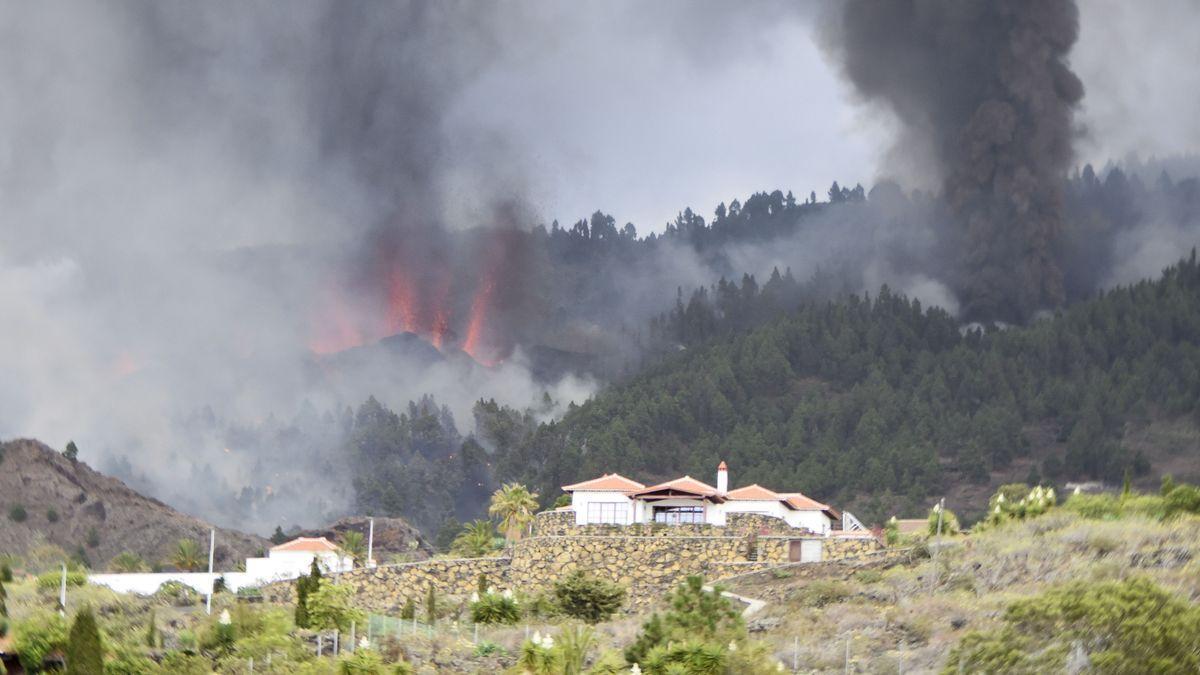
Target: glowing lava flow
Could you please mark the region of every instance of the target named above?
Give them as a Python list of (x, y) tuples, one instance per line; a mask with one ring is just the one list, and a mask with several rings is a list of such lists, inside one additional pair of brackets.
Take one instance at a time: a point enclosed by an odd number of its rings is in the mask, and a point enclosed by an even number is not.
[(486, 366), (495, 366), (498, 362), (481, 353), (481, 343), (491, 299), (495, 289), (495, 281), (489, 277), (478, 290), (472, 302), (471, 312), (466, 337), (462, 349), (476, 361)]
[(390, 275), (388, 293), (388, 326), (392, 332), (417, 332), (418, 326), (418, 313), (414, 285), (403, 268), (397, 267), (391, 271)]

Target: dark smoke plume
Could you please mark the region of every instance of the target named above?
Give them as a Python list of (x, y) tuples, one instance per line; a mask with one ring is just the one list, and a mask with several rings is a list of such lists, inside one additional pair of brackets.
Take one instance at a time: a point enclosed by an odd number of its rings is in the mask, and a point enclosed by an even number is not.
[(908, 0), (892, 2), (853, 0), (841, 4), (836, 29), (836, 50), (846, 76), (867, 100), (885, 104), (904, 126), (896, 148), (910, 156), (918, 150), (928, 155), (941, 179), (943, 191), (957, 225), (955, 240), (960, 252), (956, 284), (966, 318), (1020, 320), (1040, 308), (1061, 304), (1064, 299), (1062, 273), (1058, 261), (1063, 219), (1062, 182), (1072, 160), (1073, 114), (1084, 93), (1082, 85), (1065, 60), (1078, 35), (1078, 10), (1073, 0), (1019, 1)]

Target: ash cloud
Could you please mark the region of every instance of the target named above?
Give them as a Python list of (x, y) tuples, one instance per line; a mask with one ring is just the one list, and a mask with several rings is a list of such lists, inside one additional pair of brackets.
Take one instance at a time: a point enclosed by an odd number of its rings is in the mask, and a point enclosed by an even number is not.
[[(515, 233), (541, 218), (527, 169), (537, 163), (535, 137), (510, 137), (491, 121), (514, 102), (478, 99), (489, 92), (475, 85), (508, 68), (551, 68), (589, 21), (597, 20), (612, 50), (571, 57), (600, 63), (618, 52), (632, 63), (723, 54), (722, 61), (750, 58), (733, 38), (724, 52), (696, 49), (691, 28), (720, 26), (721, 13), (692, 14), (685, 3), (658, 6), (648, 22), (633, 2), (573, 12), (555, 4), (447, 2), (344, 3), (315, 0), (280, 6), (263, 2), (215, 4), (11, 5), (0, 10), (0, 214), (0, 437), (33, 435), (59, 447), (74, 438), (88, 462), (120, 472), (157, 497), (222, 523), (266, 532), (279, 522), (312, 524), (353, 507), (329, 446), (344, 410), (372, 393), (394, 408), (430, 392), (464, 424), (479, 396), (524, 408), (549, 397), (562, 406), (590, 395), (596, 383), (582, 377), (538, 379), (524, 350), (503, 337), (493, 346), (507, 358), (488, 370), (454, 356), (388, 355), (385, 369), (366, 366), (358, 378), (326, 370), (310, 344), (324, 330), (364, 344), (405, 326), (384, 271), (403, 268), (424, 300), (452, 278), (446, 308), (456, 344), (465, 347), (482, 288), (495, 284), (485, 302), (493, 335), (526, 330), (539, 296), (526, 282), (537, 263)], [(231, 506), (232, 496), (271, 485), (276, 507), (249, 515)], [(309, 428), (312, 444), (297, 444), (286, 429)], [(438, 302), (408, 311), (436, 315)], [(636, 40), (616, 41), (637, 25)]]
[(955, 285), (968, 318), (1020, 320), (1042, 307), (1061, 305), (1064, 299), (1062, 271), (1057, 260), (1063, 226), (1062, 183), (1073, 159), (1073, 118), (1084, 88), (1066, 59), (1078, 36), (1078, 9), (1072, 0), (1005, 2), (952, 2), (930, 1), (882, 3), (859, 1), (840, 3), (830, 23), (829, 42), (844, 74), (865, 100), (886, 107), (898, 120), (900, 133), (895, 152), (928, 158), (956, 221), (954, 235), (960, 240)]

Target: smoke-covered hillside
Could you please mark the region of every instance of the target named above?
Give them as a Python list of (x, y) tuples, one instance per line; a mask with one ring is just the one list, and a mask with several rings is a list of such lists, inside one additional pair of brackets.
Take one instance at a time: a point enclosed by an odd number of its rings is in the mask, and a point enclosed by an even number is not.
[[(74, 438), (86, 459), (197, 515), (265, 533), (278, 524), (311, 525), (364, 508), (411, 515), (429, 530), (443, 507), (474, 504), (495, 474), (458, 449), (470, 441), (489, 457), (498, 447), (474, 418), (481, 400), (520, 412), (524, 425), (549, 424), (605, 388), (632, 379), (681, 349), (739, 336), (806, 306), (888, 288), (946, 312), (942, 321), (1024, 324), (1120, 284), (1154, 276), (1200, 239), (1193, 117), (1162, 112), (1189, 104), (1191, 70), (1176, 69), (1174, 106), (1126, 88), (1130, 73), (1159, 76), (1142, 58), (1175, 53), (1185, 63), (1196, 41), (1150, 28), (1121, 7), (1083, 8), (1072, 2), (921, 3), (615, 2), (581, 6), (526, 0), (502, 4), (398, 1), (363, 5), (304, 0), (284, 10), (262, 3), (64, 8), (17, 4), (0, 11), (0, 171), (0, 437), (36, 436), (59, 448)], [(1164, 24), (1194, 25), (1195, 8), (1166, 2), (1158, 12)], [(419, 502), (392, 493), (403, 479), (445, 488)], [(1113, 56), (1113, 33), (1154, 47)], [(380, 419), (392, 430), (368, 443), (356, 434)], [(1132, 149), (1171, 155), (1165, 159), (1125, 160)], [(359, 414), (368, 399), (399, 416)]]

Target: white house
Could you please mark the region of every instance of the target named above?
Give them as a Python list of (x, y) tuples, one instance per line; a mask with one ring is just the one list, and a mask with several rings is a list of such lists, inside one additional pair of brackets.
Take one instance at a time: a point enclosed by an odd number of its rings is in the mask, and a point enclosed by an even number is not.
[(258, 586), (270, 582), (297, 578), (309, 573), (314, 557), (324, 573), (351, 571), (353, 567), (353, 559), (324, 537), (314, 538), (302, 537), (274, 547), (268, 551), (267, 557), (246, 559), (245, 572), (213, 572), (123, 573), (109, 573), (89, 574), (89, 583), (106, 586), (116, 591), (148, 595), (155, 593), (163, 583), (172, 581), (184, 584), (203, 594), (211, 593), (215, 579), (221, 578), (228, 590), (235, 591), (241, 588)]
[(272, 547), (265, 558), (246, 558), (246, 574), (254, 579), (270, 580), (295, 578), (308, 573), (315, 558), (324, 573), (334, 573), (348, 571), (353, 568), (353, 558), (343, 553), (340, 548), (324, 537), (301, 537), (291, 541)]
[[(673, 524), (703, 523), (725, 526), (727, 513), (754, 513), (779, 518), (793, 527), (805, 529), (812, 533), (829, 536), (843, 518), (837, 511), (798, 492), (776, 492), (756, 484), (728, 490), (728, 465), (723, 461), (718, 465), (716, 487), (688, 476), (649, 486), (614, 473), (563, 487), (572, 499), (570, 508), (575, 514), (577, 524), (611, 524), (656, 523)], [(847, 522), (852, 522), (857, 530), (862, 528), (851, 516)]]

